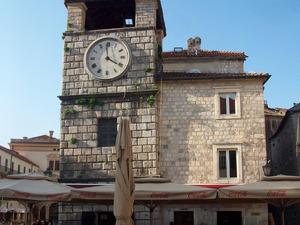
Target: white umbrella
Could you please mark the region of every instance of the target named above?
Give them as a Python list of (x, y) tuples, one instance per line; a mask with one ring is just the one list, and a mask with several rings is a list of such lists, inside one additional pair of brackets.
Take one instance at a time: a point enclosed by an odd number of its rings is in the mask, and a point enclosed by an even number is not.
[(219, 189), (218, 191), (220, 199), (260, 199), (273, 205), (280, 208), (281, 210), (282, 224), (284, 224), (284, 212), (286, 207), (296, 203), (300, 201), (300, 177), (280, 175), (279, 176), (269, 177), (264, 178), (263, 180), (255, 183), (228, 187)]
[[(198, 186), (187, 185), (181, 184), (177, 184), (168, 182), (166, 183), (139, 183), (135, 184), (135, 191), (134, 196), (135, 200), (144, 201), (149, 201), (182, 200), (184, 201), (189, 200), (197, 200), (212, 199), (216, 199), (217, 192), (216, 189), (209, 188)], [(84, 188), (76, 189), (72, 189), (71, 193), (71, 199), (86, 200), (93, 200), (97, 201), (106, 200), (112, 200), (114, 197), (114, 193), (115, 185), (104, 185), (102, 186), (96, 186)]]
[(114, 214), (116, 218), (116, 225), (132, 225), (133, 223), (131, 217), (133, 212), (134, 196), (134, 182), (132, 168), (132, 158), (131, 137), (131, 133), (129, 125), (129, 120), (122, 118), (119, 127), (116, 143), (117, 160), (116, 165), (115, 187), (114, 204)]
[(35, 180), (23, 179), (10, 179), (4, 178), (6, 179), (0, 179), (0, 197), (11, 200), (21, 200), (44, 201), (60, 201), (65, 200), (69, 197), (71, 189), (70, 187), (62, 185), (58, 183), (45, 180), (41, 180), (33, 179)]

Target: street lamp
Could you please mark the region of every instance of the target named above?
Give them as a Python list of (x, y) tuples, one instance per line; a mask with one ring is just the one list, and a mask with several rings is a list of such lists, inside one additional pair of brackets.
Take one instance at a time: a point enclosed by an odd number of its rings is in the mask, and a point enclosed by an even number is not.
[(266, 165), (262, 166), (263, 170), (265, 176), (271, 176), (271, 165), (270, 161), (271, 160), (267, 161)]

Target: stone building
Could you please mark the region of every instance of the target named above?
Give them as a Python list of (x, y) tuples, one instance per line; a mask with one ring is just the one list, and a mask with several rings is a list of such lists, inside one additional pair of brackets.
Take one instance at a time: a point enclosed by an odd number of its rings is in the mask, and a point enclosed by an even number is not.
[[(287, 111), (283, 119), (274, 135), (269, 139), (268, 144), (270, 148), (270, 153), (271, 171), (272, 175), (277, 175), (282, 174), (287, 175), (300, 176), (300, 104), (296, 104), (296, 105)], [(291, 225), (295, 225), (299, 224), (300, 216), (300, 204), (289, 207), (286, 211), (286, 219), (287, 224)]]
[(281, 174), (300, 176), (300, 155), (299, 157), (300, 150), (300, 104), (297, 104), (286, 112), (286, 114), (281, 123), (276, 133), (269, 139), (271, 150), (271, 154), (272, 174), (276, 175)]
[(29, 137), (24, 137), (20, 139), (12, 138), (9, 144), (11, 149), (15, 151), (22, 156), (26, 157), (39, 166), (41, 172), (46, 171), (48, 167), (53, 173), (54, 175), (59, 176), (59, 155), (60, 141), (53, 136), (53, 131), (49, 131), (49, 135), (43, 135), (35, 137), (27, 138)]
[(267, 161), (269, 161), (272, 159), (270, 157), (271, 153), (271, 148), (269, 139), (276, 133), (280, 125), (280, 124), (284, 117), (287, 111), (287, 109), (281, 108), (270, 108), (265, 102), (265, 125), (266, 133), (267, 151)]
[[(264, 84), (269, 78), (268, 74), (244, 72), (245, 54), (238, 52), (206, 51), (201, 49), (201, 38), (189, 39), (188, 50), (176, 49), (172, 52), (162, 52), (162, 41), (166, 32), (160, 0), (117, 0), (113, 1), (91, 0), (64, 0), (68, 11), (68, 29), (64, 35), (65, 47), (61, 102), (61, 166), (60, 177), (62, 182), (113, 182), (116, 154), (114, 146), (119, 117), (126, 116), (130, 118), (131, 122), (133, 153), (133, 168), (135, 177), (165, 177), (175, 183), (194, 184), (239, 184), (253, 182), (260, 179), (266, 158), (263, 90)], [(205, 224), (209, 225), (221, 224), (226, 220), (238, 224), (248, 224), (267, 224), (267, 204), (233, 204), (161, 205), (154, 210), (154, 224)], [(66, 203), (59, 206), (59, 224), (100, 224), (105, 220), (112, 223), (112, 206), (92, 204)], [(149, 209), (140, 205), (135, 205), (135, 224), (149, 224)]]

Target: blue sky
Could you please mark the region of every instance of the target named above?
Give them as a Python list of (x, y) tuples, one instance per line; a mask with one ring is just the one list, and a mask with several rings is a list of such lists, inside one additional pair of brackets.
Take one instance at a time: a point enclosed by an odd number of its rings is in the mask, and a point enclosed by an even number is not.
[[(272, 75), (265, 88), (265, 98), (271, 107), (291, 107), (294, 102), (300, 102), (300, 70), (300, 0), (166, 0), (162, 0), (167, 28), (168, 35), (164, 42), (164, 50), (171, 50), (176, 46), (186, 47), (186, 40), (190, 37), (200, 36), (202, 40), (202, 48), (209, 50), (219, 50), (244, 51), (249, 57), (245, 65), (245, 71), (267, 72)], [(0, 145), (6, 146), (11, 138), (30, 137), (48, 133), (48, 130), (54, 130), (57, 137), (59, 137), (59, 101), (57, 97), (60, 93), (63, 49), (62, 33), (66, 28), (66, 11), (62, 0), (30, 0), (23, 1), (17, 0), (11, 0), (0, 3), (0, 25), (1, 29), (0, 42), (0, 75), (1, 79), (0, 98), (1, 105), (0, 116)]]

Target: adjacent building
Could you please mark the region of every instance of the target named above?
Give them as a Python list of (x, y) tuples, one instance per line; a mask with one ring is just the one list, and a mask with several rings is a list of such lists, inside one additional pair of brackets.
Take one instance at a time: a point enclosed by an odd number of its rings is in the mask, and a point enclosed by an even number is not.
[(3, 174), (11, 174), (24, 173), (39, 172), (40, 170), (39, 166), (27, 158), (21, 155), (17, 152), (13, 150), (8, 149), (2, 146), (0, 146), (0, 172)]
[(43, 135), (35, 137), (30, 137), (32, 138), (25, 137), (21, 139), (11, 139), (9, 145), (11, 149), (16, 152), (20, 155), (25, 157), (29, 159), (37, 165), (39, 166), (41, 172), (45, 171), (49, 168), (54, 174), (59, 175), (59, 147), (60, 141), (53, 136), (53, 131), (49, 131), (49, 135)]
[(266, 102), (265, 104), (265, 123), (266, 131), (267, 151), (267, 161), (270, 162), (271, 158), (271, 148), (269, 139), (276, 133), (280, 125), (280, 124), (284, 117), (287, 111), (287, 109), (281, 108), (270, 108)]
[(282, 121), (276, 133), (269, 139), (271, 151), (272, 174), (276, 175), (281, 174), (300, 176), (300, 155), (299, 157), (300, 152), (300, 104), (296, 104), (296, 105), (287, 111), (285, 116)]
[[(60, 177), (63, 182), (110, 182), (114, 179), (116, 152), (114, 146), (120, 116), (130, 117), (131, 123), (133, 154), (133, 168), (135, 177), (165, 177), (175, 183), (192, 184), (229, 184), (240, 184), (258, 181), (263, 176), (262, 169), (267, 157), (266, 148), (264, 104), (263, 92), (265, 83), (271, 75), (264, 73), (248, 73), (244, 71), (244, 63), (247, 57), (243, 52), (209, 51), (201, 49), (201, 38), (190, 39), (186, 50), (177, 48), (170, 52), (162, 52), (162, 41), (166, 33), (160, 0), (138, 0), (116, 1), (86, 0), (64, 0), (68, 11), (68, 29), (64, 36), (65, 43), (61, 103), (61, 164)], [(184, 224), (188, 225), (199, 224), (238, 224), (268, 224), (268, 206), (262, 203), (186, 204), (170, 205), (166, 203), (156, 207), (153, 216), (154, 224)], [(105, 219), (107, 224), (113, 223), (111, 206), (97, 204), (65, 203), (59, 205), (59, 224), (101, 224)], [(140, 205), (135, 205), (135, 225), (149, 224), (149, 209)]]
[[(271, 171), (272, 175), (277, 175), (281, 174), (288, 175), (300, 176), (300, 104), (295, 104), (292, 108), (287, 111), (277, 130), (273, 136), (269, 139), (270, 155), (270, 160), (272, 169)], [(289, 207), (286, 213), (287, 223), (291, 225), (295, 225), (299, 224), (300, 216), (300, 205), (299, 204)]]

